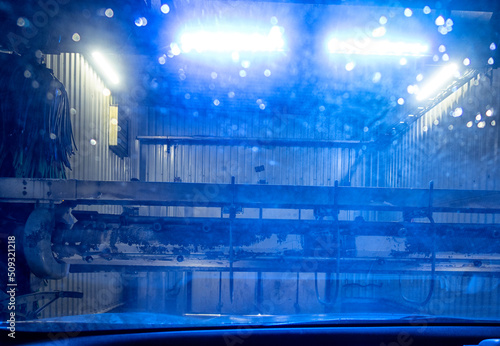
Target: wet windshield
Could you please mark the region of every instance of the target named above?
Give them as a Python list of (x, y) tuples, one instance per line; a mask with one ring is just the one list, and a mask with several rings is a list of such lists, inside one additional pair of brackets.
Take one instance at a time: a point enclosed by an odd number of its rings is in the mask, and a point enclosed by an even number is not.
[(46, 0), (21, 2), (0, 1), (0, 220), (2, 264), (0, 299), (4, 328), (13, 335), (24, 328), (58, 332), (73, 322), (81, 330), (90, 329), (314, 323), (352, 323), (372, 321), (453, 320), (471, 324), (500, 319), (500, 154), (498, 53), (499, 33), (497, 5), (489, 2), (293, 1), (110, 0), (106, 1)]

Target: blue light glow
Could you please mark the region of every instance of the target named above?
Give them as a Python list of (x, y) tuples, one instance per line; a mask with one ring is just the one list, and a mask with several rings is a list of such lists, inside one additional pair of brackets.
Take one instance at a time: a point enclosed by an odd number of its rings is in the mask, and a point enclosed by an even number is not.
[(420, 43), (415, 43), (395, 42), (387, 40), (375, 40), (367, 38), (362, 40), (351, 39), (342, 40), (333, 37), (328, 43), (328, 49), (331, 54), (345, 54), (368, 55), (395, 56), (423, 56), (429, 50), (428, 46)]
[(204, 30), (195, 32), (188, 32), (181, 35), (180, 40), (180, 48), (183, 53), (198, 52), (198, 53), (209, 52), (264, 52), (283, 51), (285, 46), (285, 42), (283, 38), (283, 29), (278, 26), (273, 26), (267, 35), (259, 33), (245, 33), (230, 31), (208, 31)]

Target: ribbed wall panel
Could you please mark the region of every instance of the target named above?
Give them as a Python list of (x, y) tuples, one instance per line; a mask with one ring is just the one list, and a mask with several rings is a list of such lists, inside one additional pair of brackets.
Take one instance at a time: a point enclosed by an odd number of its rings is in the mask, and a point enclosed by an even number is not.
[[(121, 273), (71, 273), (66, 277), (60, 280), (47, 280), (46, 285), (39, 290), (46, 292), (59, 291), (73, 291), (83, 293), (83, 298), (60, 298), (51, 304), (41, 312), (40, 318), (87, 314), (100, 313), (105, 312), (117, 307), (123, 303), (123, 295), (124, 283), (122, 282)], [(43, 301), (44, 304), (49, 301)]]
[[(46, 66), (53, 70), (55, 75), (63, 84), (67, 90), (71, 109), (71, 119), (76, 145), (78, 149), (70, 161), (73, 170), (67, 172), (68, 179), (107, 181), (112, 180), (130, 180), (130, 165), (129, 158), (121, 159), (109, 149), (109, 107), (112, 101), (112, 97), (103, 95), (103, 90), (107, 86), (86, 59), (79, 53), (63, 53), (58, 55), (46, 55)], [(121, 208), (108, 206), (97, 209), (93, 207), (80, 207), (80, 209), (98, 210), (102, 212), (113, 213), (121, 213)]]

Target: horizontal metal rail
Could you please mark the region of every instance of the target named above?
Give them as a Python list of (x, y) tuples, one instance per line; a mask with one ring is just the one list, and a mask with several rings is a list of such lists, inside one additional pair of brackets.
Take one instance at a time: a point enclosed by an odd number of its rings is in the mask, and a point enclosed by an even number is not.
[(137, 139), (144, 144), (156, 144), (172, 146), (177, 145), (216, 145), (223, 146), (270, 147), (310, 147), (333, 148), (360, 148), (364, 145), (369, 145), (375, 143), (371, 141), (333, 140), (302, 139), (284, 138), (247, 138), (195, 136), (137, 136)]
[(425, 189), (309, 186), (223, 184), (140, 182), (62, 180), (9, 178), (0, 178), (0, 203), (60, 203), (64, 202), (87, 205), (145, 205), (168, 206), (228, 207), (267, 208), (311, 209), (401, 211), (413, 212), (418, 211), (469, 213), (500, 213), (500, 191), (473, 190)]

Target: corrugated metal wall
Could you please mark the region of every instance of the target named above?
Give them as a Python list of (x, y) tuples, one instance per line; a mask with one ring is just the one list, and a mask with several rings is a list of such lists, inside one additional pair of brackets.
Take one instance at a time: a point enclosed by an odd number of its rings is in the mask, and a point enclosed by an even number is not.
[[(63, 53), (59, 55), (46, 55), (46, 66), (53, 70), (55, 75), (63, 84), (67, 90), (71, 109), (71, 118), (76, 145), (78, 150), (70, 161), (73, 170), (67, 172), (68, 179), (107, 181), (112, 180), (130, 180), (130, 158), (121, 159), (109, 149), (109, 128), (110, 124), (109, 107), (113, 101), (111, 96), (107, 96), (102, 92), (107, 86), (85, 57), (77, 53)], [(88, 209), (111, 213), (120, 213), (122, 208), (112, 207), (102, 207), (98, 209), (90, 207), (84, 208), (79, 206), (79, 209)]]

